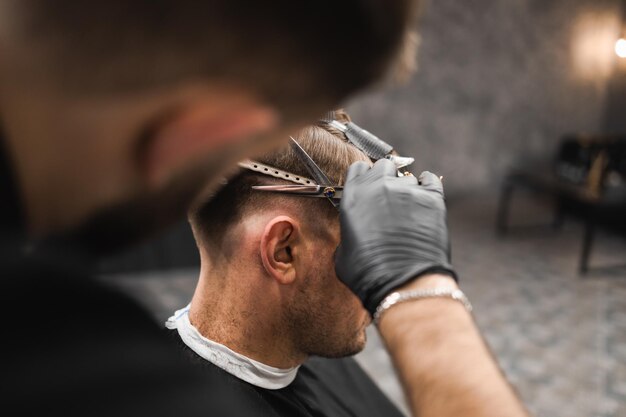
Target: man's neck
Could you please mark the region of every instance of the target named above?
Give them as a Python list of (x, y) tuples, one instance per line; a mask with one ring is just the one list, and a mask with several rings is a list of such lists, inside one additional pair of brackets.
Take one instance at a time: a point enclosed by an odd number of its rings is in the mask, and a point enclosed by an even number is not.
[(273, 367), (285, 369), (300, 365), (307, 357), (298, 353), (292, 344), (280, 305), (271, 301), (271, 294), (258, 286), (248, 284), (263, 284), (263, 278), (255, 279), (248, 274), (244, 280), (239, 272), (237, 277), (219, 276), (208, 274), (202, 274), (192, 300), (189, 316), (192, 325), (206, 338), (226, 346), (232, 350), (249, 358)]

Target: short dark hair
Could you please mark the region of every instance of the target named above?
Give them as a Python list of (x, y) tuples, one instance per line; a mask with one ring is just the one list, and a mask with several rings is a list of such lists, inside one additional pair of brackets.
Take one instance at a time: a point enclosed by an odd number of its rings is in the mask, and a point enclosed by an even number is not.
[(273, 0), (269, 1), (247, 0), (111, 0), (94, 2), (78, 0), (19, 0), (12, 2), (17, 39), (24, 42), (24, 49), (41, 54), (45, 70), (57, 74), (68, 89), (109, 91), (137, 89), (195, 79), (213, 79), (231, 81), (255, 90), (270, 102), (298, 100), (302, 106), (308, 101), (322, 99), (331, 107), (351, 93), (381, 78), (398, 55), (416, 12), (416, 0)]
[[(210, 250), (218, 252), (224, 248), (223, 240), (230, 227), (251, 212), (273, 205), (279, 205), (296, 201), (304, 214), (311, 213), (321, 222), (325, 219), (338, 218), (338, 212), (327, 199), (289, 196), (252, 190), (252, 185), (293, 184), (288, 181), (242, 169), (211, 199), (191, 210), (189, 217), (195, 235), (200, 244), (206, 245)], [(318, 124), (306, 127), (293, 136), (334, 184), (343, 186), (348, 168), (353, 162), (360, 161), (372, 162), (363, 152), (348, 142), (344, 134), (322, 122)], [(300, 176), (310, 177), (305, 167), (300, 161), (290, 145), (286, 145), (274, 151), (254, 160)], [(342, 109), (334, 112), (336, 120), (346, 122), (351, 120)]]

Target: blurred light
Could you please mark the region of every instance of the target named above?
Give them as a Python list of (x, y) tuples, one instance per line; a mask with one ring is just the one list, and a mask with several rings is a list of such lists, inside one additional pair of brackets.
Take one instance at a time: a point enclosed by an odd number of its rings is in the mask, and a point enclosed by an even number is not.
[(626, 58), (626, 39), (622, 38), (616, 42), (615, 47), (615, 53), (621, 58)]
[(613, 47), (615, 40), (619, 35), (621, 28), (621, 23), (618, 14), (607, 12), (587, 12), (581, 14), (573, 26), (572, 43), (572, 58), (575, 72), (579, 77), (592, 81), (601, 81), (607, 79), (611, 74), (614, 68), (615, 58), (615, 52)]

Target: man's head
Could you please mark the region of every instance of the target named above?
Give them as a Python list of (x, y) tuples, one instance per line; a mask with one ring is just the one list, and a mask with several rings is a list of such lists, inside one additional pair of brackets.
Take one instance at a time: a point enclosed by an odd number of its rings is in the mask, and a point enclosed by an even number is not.
[[(299, 356), (316, 355), (334, 357), (355, 354), (363, 348), (365, 341), (365, 328), (370, 318), (358, 299), (335, 275), (334, 253), (340, 239), (338, 210), (326, 198), (311, 198), (257, 191), (250, 187), (257, 185), (289, 184), (284, 180), (244, 169), (237, 174), (211, 200), (191, 211), (190, 220), (201, 254), (202, 266), (201, 280), (192, 304), (204, 300), (215, 304), (215, 299), (199, 293), (214, 293), (218, 287), (223, 302), (231, 306), (246, 305), (247, 323), (241, 323), (241, 327), (261, 328), (271, 322), (275, 339)], [(335, 185), (342, 185), (349, 165), (359, 160), (369, 161), (367, 156), (347, 141), (343, 134), (322, 124), (301, 129), (294, 137)], [(308, 172), (290, 146), (284, 146), (254, 160), (305, 178)], [(348, 118), (344, 112), (335, 112), (339, 117)]]
[[(30, 231), (41, 235), (86, 224), (76, 233), (91, 241), (118, 247), (127, 234), (140, 235), (178, 217), (209, 179), (216, 180), (218, 174), (249, 153), (264, 151), (351, 93), (383, 77), (397, 55), (413, 13), (413, 1), (354, 0), (342, 1), (275, 1), (215, 0), (202, 2), (158, 0), (113, 0), (97, 3), (74, 0), (8, 0), (0, 3), (0, 106), (8, 150), (18, 178)], [(124, 225), (102, 238), (101, 232), (115, 224)]]

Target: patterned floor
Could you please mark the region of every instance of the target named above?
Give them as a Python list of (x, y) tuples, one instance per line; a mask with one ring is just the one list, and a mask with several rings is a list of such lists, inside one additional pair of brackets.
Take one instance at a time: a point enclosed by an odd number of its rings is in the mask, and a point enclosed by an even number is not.
[[(453, 243), (453, 262), (461, 277), (462, 286), (474, 306), (476, 319), (503, 370), (535, 417), (626, 417), (626, 239), (605, 233), (598, 234), (591, 262), (591, 272), (585, 277), (578, 276), (577, 267), (582, 231), (579, 222), (568, 220), (561, 231), (555, 232), (542, 225), (550, 222), (550, 208), (545, 203), (521, 196), (516, 200), (511, 221), (517, 225), (506, 238), (498, 238), (494, 232), (495, 195), (486, 194), (450, 201), (449, 206), (449, 220)], [(175, 309), (186, 303), (195, 283), (196, 270), (134, 277), (107, 277), (130, 291), (150, 307), (161, 322)], [(407, 411), (401, 389), (375, 329), (370, 326), (368, 346), (357, 358), (363, 367), (402, 410)]]

